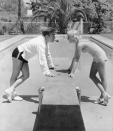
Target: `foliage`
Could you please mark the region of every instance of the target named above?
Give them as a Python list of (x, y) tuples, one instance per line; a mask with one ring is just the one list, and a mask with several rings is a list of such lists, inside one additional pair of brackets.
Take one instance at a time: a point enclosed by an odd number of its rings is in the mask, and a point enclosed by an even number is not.
[[(33, 12), (33, 17), (32, 21), (36, 21), (40, 19), (44, 19), (44, 22), (48, 24), (50, 26), (56, 27), (57, 31), (61, 33), (65, 33), (67, 26), (69, 22), (72, 18), (72, 16), (76, 17), (75, 15), (77, 11), (77, 10), (82, 11), (82, 12), (84, 15), (84, 17), (86, 13), (86, 17), (90, 25), (93, 29), (93, 32), (91, 33), (100, 33), (104, 29), (106, 25), (106, 21), (112, 21), (113, 19), (113, 0), (37, 0), (37, 3), (32, 0), (31, 1), (31, 8)], [(0, 0), (0, 9), (1, 11), (10, 12), (10, 14), (16, 15), (13, 17), (17, 18), (18, 8), (18, 0)], [(9, 15), (5, 15), (0, 17), (2, 18), (0, 19), (9, 21), (10, 19), (11, 21), (13, 20), (11, 16), (10, 18)], [(21, 0), (22, 17), (26, 13), (25, 8), (23, 5), (23, 0)], [(3, 14), (2, 12), (1, 14)]]
[[(34, 19), (33, 20), (40, 17), (44, 17), (45, 22), (48, 18), (49, 24), (49, 25), (56, 26), (59, 32), (61, 33), (65, 33), (65, 31), (70, 20), (73, 14), (74, 18), (77, 11), (77, 10), (82, 11), (82, 12), (90, 24), (94, 29), (92, 33), (99, 33), (103, 30), (105, 26), (104, 21), (107, 20), (112, 20), (113, 17), (113, 2), (109, 0), (109, 1), (107, 0), (101, 1), (103, 0), (73, 0), (72, 5), (66, 0), (47, 0), (43, 1), (39, 0), (38, 4), (37, 2), (37, 7), (35, 4), (35, 8), (32, 8), (33, 12)], [(109, 4), (110, 1), (112, 4)]]
[(88, 20), (92, 27), (93, 25), (94, 29), (92, 33), (100, 33), (105, 27), (104, 21), (107, 20), (108, 20), (108, 21), (113, 19), (113, 2), (112, 0), (110, 5), (110, 0), (103, 0), (105, 1), (99, 0), (74, 0), (74, 2), (73, 3), (75, 7), (78, 7), (84, 10), (85, 10), (87, 17)]
[[(10, 12), (13, 14), (17, 14), (18, 12), (18, 0), (0, 0), (0, 8), (5, 11)], [(21, 8), (22, 14), (25, 14), (25, 8), (23, 2), (23, 0), (21, 0)]]
[(68, 23), (69, 19), (70, 19), (71, 7), (69, 3), (65, 0), (55, 0), (51, 1), (45, 0), (47, 1), (43, 1), (39, 0), (41, 1), (37, 2), (37, 5), (35, 5), (32, 3), (33, 19), (34, 20), (35, 20), (40, 17), (44, 17), (44, 20), (45, 22), (48, 21), (48, 25), (57, 28), (58, 32), (63, 33), (65, 33)]

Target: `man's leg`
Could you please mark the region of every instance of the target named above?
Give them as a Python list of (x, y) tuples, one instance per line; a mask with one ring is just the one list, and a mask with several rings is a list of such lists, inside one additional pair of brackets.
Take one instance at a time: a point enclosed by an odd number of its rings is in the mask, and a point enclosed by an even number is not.
[[(15, 83), (16, 84), (12, 86), (15, 86), (15, 88), (21, 84), (27, 79), (29, 78), (29, 68), (28, 63), (24, 63), (21, 70), (22, 71), (22, 75), (19, 77)], [(22, 101), (23, 99), (23, 98), (16, 94), (18, 93), (14, 92), (13, 99), (14, 100), (18, 101)]]
[(19, 60), (16, 58), (12, 58), (12, 63), (13, 61), (12, 66), (12, 74), (10, 80), (10, 87), (13, 85), (18, 78), (19, 75), (23, 65), (23, 62)]
[[(10, 88), (6, 89), (5, 92), (6, 93), (9, 100), (10, 102), (12, 100), (13, 94), (17, 86), (18, 86), (24, 82), (29, 76), (29, 70), (28, 63), (24, 63), (21, 61), (15, 58), (13, 58), (13, 70), (12, 75), (10, 81)], [(20, 71), (22, 71), (22, 76), (21, 76), (18, 78)]]
[(12, 88), (12, 86), (16, 81), (20, 73), (23, 63), (22, 61), (18, 60), (18, 59), (13, 57), (12, 60), (12, 74), (10, 80), (10, 87), (5, 90), (5, 95), (3, 97), (7, 99), (9, 99), (7, 100), (11, 102), (12, 101), (13, 91), (14, 93), (14, 88)]
[(11, 86), (12, 89), (15, 90), (17, 86), (18, 86), (24, 82), (25, 80), (29, 78), (29, 68), (28, 63), (26, 63), (24, 62), (21, 69), (22, 73), (22, 74)]

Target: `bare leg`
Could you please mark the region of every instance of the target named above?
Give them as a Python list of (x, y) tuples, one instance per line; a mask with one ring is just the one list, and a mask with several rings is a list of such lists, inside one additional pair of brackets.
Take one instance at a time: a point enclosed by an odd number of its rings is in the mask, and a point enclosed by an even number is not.
[(99, 74), (102, 84), (103, 87), (105, 92), (104, 97), (104, 102), (103, 102), (106, 106), (108, 102), (108, 98), (109, 100), (111, 96), (107, 93), (107, 84), (106, 71), (106, 63), (104, 62), (100, 63), (99, 62), (98, 69)]
[[(28, 63), (24, 63), (21, 61), (15, 58), (12, 58), (13, 62), (13, 68), (12, 75), (10, 81), (10, 88), (6, 89), (5, 92), (7, 94), (7, 98), (10, 102), (12, 99), (12, 97), (15, 90), (17, 86), (18, 86), (24, 82), (29, 76), (29, 70)], [(21, 71), (22, 71), (22, 76), (20, 77), (18, 77)]]
[(21, 84), (27, 79), (29, 78), (29, 68), (28, 63), (23, 63), (23, 65), (21, 69), (22, 73), (22, 75), (18, 78), (17, 79), (13, 84), (11, 80), (10, 83), (11, 87), (9, 87), (13, 89), (11, 90), (15, 90), (16, 88), (17, 87)]
[(101, 97), (104, 97), (105, 93), (105, 91), (102, 85), (102, 82), (98, 79), (96, 75), (98, 72), (98, 64), (95, 62), (93, 62), (91, 68), (90, 73), (90, 77), (95, 84), (97, 86), (101, 93)]
[(103, 87), (106, 92), (107, 88), (107, 84), (106, 73), (105, 62), (101, 63), (98, 63), (98, 70), (99, 74), (102, 84)]
[[(12, 67), (13, 66), (12, 70), (12, 74), (10, 80), (10, 87), (14, 84), (18, 77), (22, 68), (23, 64), (23, 62), (15, 58), (12, 58), (12, 63), (13, 61), (12, 65), (13, 63)], [(12, 88), (8, 88), (9, 91), (10, 89), (11, 93), (13, 91)]]

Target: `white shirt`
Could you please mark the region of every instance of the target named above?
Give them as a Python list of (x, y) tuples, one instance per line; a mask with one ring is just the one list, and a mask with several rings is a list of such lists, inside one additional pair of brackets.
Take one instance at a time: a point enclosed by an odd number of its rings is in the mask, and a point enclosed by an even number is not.
[(45, 38), (41, 35), (39, 35), (39, 36), (28, 41), (23, 44), (22, 44), (18, 46), (19, 52), (23, 52), (22, 56), (25, 60), (29, 60), (31, 58), (36, 55), (38, 55), (39, 59), (40, 66), (42, 70), (43, 74), (47, 74), (50, 73), (48, 65), (49, 66), (54, 66), (52, 60), (51, 55), (49, 49), (48, 45), (47, 47), (46, 45)]

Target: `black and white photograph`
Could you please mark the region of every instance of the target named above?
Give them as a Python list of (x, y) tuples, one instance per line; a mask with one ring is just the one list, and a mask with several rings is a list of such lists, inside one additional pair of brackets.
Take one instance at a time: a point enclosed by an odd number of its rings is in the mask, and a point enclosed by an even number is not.
[(113, 0), (0, 0), (0, 131), (113, 131)]

